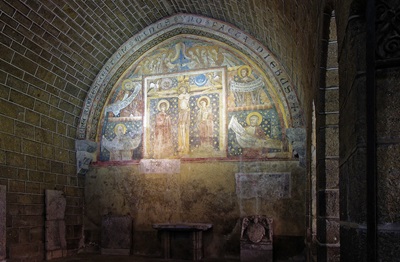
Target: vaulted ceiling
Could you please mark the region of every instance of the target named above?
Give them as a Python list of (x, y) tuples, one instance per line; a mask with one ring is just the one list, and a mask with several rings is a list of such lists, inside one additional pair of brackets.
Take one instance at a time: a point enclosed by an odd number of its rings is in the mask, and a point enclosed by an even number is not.
[[(13, 45), (20, 48), (19, 54), (28, 58), (13, 59), (12, 64), (19, 63), (31, 74), (45, 82), (47, 92), (59, 97), (62, 110), (70, 111), (76, 124), (88, 91), (96, 76), (106, 62), (121, 45), (145, 27), (163, 18), (179, 13), (190, 13), (214, 18), (231, 24), (252, 35), (269, 49), (283, 65), (298, 90), (300, 101), (304, 101), (307, 92), (303, 92), (301, 88), (313, 86), (316, 76), (319, 43), (323, 0), (204, 0), (199, 1), (187, 0), (40, 0), (3, 0), (1, 4), (1, 28), (11, 39), (3, 37), (2, 41), (7, 47)], [(29, 68), (32, 61), (40, 65), (34, 71)]]

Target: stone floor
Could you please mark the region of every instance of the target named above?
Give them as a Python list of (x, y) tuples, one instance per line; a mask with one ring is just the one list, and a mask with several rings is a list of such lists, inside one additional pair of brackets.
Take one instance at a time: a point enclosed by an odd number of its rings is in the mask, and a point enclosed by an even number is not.
[[(189, 262), (192, 260), (171, 259), (165, 260), (167, 259), (155, 258), (144, 257), (138, 256), (115, 256), (95, 254), (79, 254), (72, 257), (50, 260), (56, 262)], [(200, 261), (204, 262), (240, 262), (240, 259), (217, 259), (207, 258)], [(288, 259), (281, 260), (279, 259), (274, 262), (305, 262), (305, 256), (297, 256)]]
[[(95, 254), (79, 254), (75, 256), (59, 259), (55, 259), (51, 261), (58, 262), (134, 262), (173, 262), (188, 262), (191, 260), (187, 260), (167, 259), (169, 260), (158, 258), (154, 258), (135, 256), (115, 256)], [(233, 259), (205, 259), (201, 262), (239, 262), (239, 260)]]

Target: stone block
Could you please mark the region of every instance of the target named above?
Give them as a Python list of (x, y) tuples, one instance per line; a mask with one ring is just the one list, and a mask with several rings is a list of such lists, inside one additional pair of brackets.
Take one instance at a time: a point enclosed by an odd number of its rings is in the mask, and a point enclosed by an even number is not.
[(339, 91), (338, 89), (334, 89), (332, 90), (328, 89), (323, 92), (324, 94), (324, 111), (327, 112), (335, 112), (339, 111)]
[(337, 159), (325, 159), (325, 182), (324, 187), (327, 189), (338, 189), (339, 187), (339, 160)]
[(54, 147), (50, 145), (48, 145), (42, 144), (42, 154), (44, 158), (49, 159), (53, 159), (54, 157)]
[(27, 108), (32, 109), (34, 108), (35, 100), (35, 99), (27, 95), (11, 89), (10, 94), (10, 100), (18, 104)]
[(2, 124), (0, 126), (0, 131), (3, 132), (13, 134), (14, 130), (14, 120), (11, 118), (10, 118), (0, 115), (0, 121)]
[[(58, 174), (62, 174), (63, 172), (63, 164), (62, 162), (52, 161), (51, 162), (51, 172), (58, 173)], [(56, 150), (55, 148), (54, 150)]]
[(46, 214), (46, 220), (63, 220), (65, 216), (66, 200), (66, 199), (63, 192), (62, 191), (54, 190), (46, 190), (45, 192)]
[(17, 121), (15, 123), (15, 133), (19, 135), (19, 136), (25, 138), (30, 139), (32, 138), (32, 134), (34, 134), (34, 127), (25, 123)]
[[(0, 133), (0, 139), (2, 142), (2, 149), (6, 151), (11, 150), (9, 151), (19, 152), (21, 149), (21, 139), (16, 137), (15, 136), (4, 133)], [(8, 153), (7, 151), (6, 154)]]
[(326, 86), (337, 86), (339, 82), (339, 75), (337, 70), (329, 70), (327, 71), (326, 72)]
[(12, 192), (25, 192), (25, 182), (23, 181), (13, 180), (9, 182), (9, 191)]
[(6, 257), (7, 253), (6, 252), (6, 235), (7, 237), (6, 230), (6, 214), (7, 216), (6, 209), (6, 186), (2, 185), (0, 185), (0, 261), (3, 261)]
[(6, 152), (6, 161), (7, 165), (19, 167), (25, 167), (25, 159), (24, 155), (20, 153), (10, 152)]
[(337, 113), (330, 113), (325, 115), (325, 124), (328, 125), (338, 125), (339, 123), (339, 114)]
[(132, 242), (132, 218), (129, 216), (119, 216), (107, 215), (102, 218), (101, 231), (101, 254), (125, 255), (129, 255), (130, 253)]
[(38, 157), (41, 157), (41, 152), (42, 152), (41, 148), (41, 144), (38, 142), (33, 141), (29, 140), (23, 140), (22, 145), (22, 150), (25, 154), (30, 155), (34, 155)]
[[(53, 119), (49, 117), (42, 115), (41, 118), (41, 127), (48, 130), (48, 131), (55, 132), (56, 132), (56, 120)], [(46, 108), (46, 114), (48, 114), (48, 110)]]
[(339, 156), (339, 128), (337, 127), (329, 127), (325, 128), (325, 156)]
[(333, 16), (331, 16), (330, 23), (330, 30), (329, 39), (330, 41), (334, 41), (337, 40), (337, 29), (336, 22), (336, 18), (333, 14)]
[(35, 194), (40, 194), (41, 192), (41, 187), (40, 183), (36, 183), (26, 182), (26, 193)]
[(66, 228), (65, 221), (63, 220), (52, 220), (50, 221), (46, 221), (45, 224), (46, 229), (45, 232), (45, 245), (46, 251), (65, 250), (66, 250), (67, 246), (66, 239), (66, 231), (65, 233)]
[[(327, 68), (331, 69), (334, 68), (338, 69), (338, 64), (337, 55), (338, 47), (337, 42), (330, 42), (328, 46)], [(339, 84), (338, 82), (337, 84)]]

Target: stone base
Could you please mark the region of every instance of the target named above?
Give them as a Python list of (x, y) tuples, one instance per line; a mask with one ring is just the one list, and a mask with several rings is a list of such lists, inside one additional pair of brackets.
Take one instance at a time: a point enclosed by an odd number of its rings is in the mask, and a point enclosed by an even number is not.
[(113, 249), (101, 248), (101, 254), (104, 255), (125, 255), (129, 256), (130, 254), (130, 249)]
[(240, 253), (240, 261), (243, 262), (272, 262), (273, 260), (273, 251), (271, 250), (252, 250), (248, 249), (250, 250), (241, 250)]
[(243, 241), (241, 242), (240, 251), (240, 261), (243, 262), (272, 262), (273, 260), (273, 248), (272, 243), (268, 242), (269, 243), (251, 243), (247, 241)]

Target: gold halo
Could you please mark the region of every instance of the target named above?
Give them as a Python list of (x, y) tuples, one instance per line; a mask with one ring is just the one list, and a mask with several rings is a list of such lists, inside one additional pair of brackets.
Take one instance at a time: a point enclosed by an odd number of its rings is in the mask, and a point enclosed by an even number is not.
[(209, 104), (210, 106), (210, 98), (207, 96), (203, 96), (201, 97), (197, 100), (197, 104), (199, 108), (201, 108), (200, 101), (202, 100), (206, 100), (208, 106)]
[(244, 68), (248, 73), (248, 76), (251, 76), (252, 72), (251, 68), (249, 67), (251, 66), (245, 65), (241, 66), (238, 68), (238, 75), (242, 78), (244, 77), (241, 72)]
[(127, 127), (123, 124), (120, 123), (120, 124), (115, 125), (114, 129), (114, 133), (117, 134), (117, 130), (119, 126), (122, 126), (123, 130), (123, 134), (125, 134), (127, 130)]
[(157, 105), (157, 109), (160, 111), (161, 111), (160, 106), (162, 103), (166, 103), (166, 108), (165, 112), (166, 111), (169, 109), (170, 105), (169, 101), (168, 101), (164, 99), (163, 99), (159, 101)]
[(249, 126), (250, 124), (250, 118), (253, 116), (257, 116), (258, 118), (257, 126), (258, 125), (260, 125), (262, 121), (263, 117), (262, 116), (259, 112), (251, 112), (253, 113), (249, 113), (246, 118), (246, 122)]
[[(125, 79), (122, 83), (122, 90), (130, 91), (131, 90), (134, 88), (133, 85), (133, 81), (130, 79)], [(128, 81), (129, 82), (132, 84), (130, 89), (126, 89), (125, 86), (125, 85)]]

